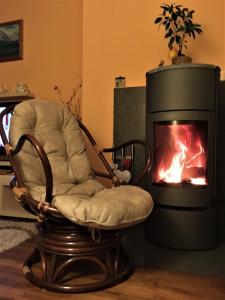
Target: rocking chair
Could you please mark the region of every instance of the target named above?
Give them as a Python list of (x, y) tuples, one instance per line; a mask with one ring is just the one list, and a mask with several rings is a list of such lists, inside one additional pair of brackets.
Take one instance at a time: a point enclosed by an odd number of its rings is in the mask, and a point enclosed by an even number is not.
[[(115, 148), (105, 149), (100, 149), (87, 129), (70, 111), (66, 106), (58, 103), (44, 100), (35, 99), (22, 102), (14, 107), (6, 108), (0, 115), (0, 131), (7, 155), (12, 167), (14, 176), (11, 181), (10, 185), (18, 201), (29, 212), (37, 216), (37, 234), (35, 238), (36, 244), (33, 252), (26, 260), (23, 267), (24, 276), (33, 284), (44, 289), (65, 293), (88, 292), (113, 286), (129, 277), (133, 269), (131, 262), (123, 251), (120, 240), (120, 229), (128, 227), (143, 221), (149, 216), (153, 207), (153, 202), (149, 193), (136, 185), (140, 182), (151, 167), (151, 157), (150, 150), (144, 141), (138, 140), (133, 140)], [(133, 144), (140, 144), (146, 148), (147, 158), (145, 167), (136, 182), (131, 185), (121, 184), (121, 179), (117, 178), (104, 156), (103, 153), (117, 151)], [(94, 172), (90, 166), (85, 146), (83, 132), (85, 133), (104, 166), (107, 172)], [(10, 123), (9, 142), (3, 127), (2, 121), (5, 115), (13, 112)], [(112, 180), (113, 188), (106, 188), (96, 179), (96, 175)], [(94, 269), (96, 274), (92, 274)]]

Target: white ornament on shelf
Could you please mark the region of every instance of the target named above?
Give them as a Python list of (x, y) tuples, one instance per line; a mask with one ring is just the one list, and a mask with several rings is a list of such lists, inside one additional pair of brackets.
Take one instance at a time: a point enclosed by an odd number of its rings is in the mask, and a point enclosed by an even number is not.
[(27, 84), (19, 83), (17, 83), (16, 88), (16, 92), (19, 93), (29, 93), (29, 90)]

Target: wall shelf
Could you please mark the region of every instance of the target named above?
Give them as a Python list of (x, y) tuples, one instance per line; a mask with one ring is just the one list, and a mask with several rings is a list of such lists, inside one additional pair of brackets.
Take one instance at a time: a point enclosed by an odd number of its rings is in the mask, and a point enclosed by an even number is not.
[(26, 100), (33, 99), (35, 98), (34, 94), (29, 94), (25, 93), (27, 94), (17, 93), (0, 93), (0, 103), (14, 102), (15, 103), (23, 101), (21, 100)]

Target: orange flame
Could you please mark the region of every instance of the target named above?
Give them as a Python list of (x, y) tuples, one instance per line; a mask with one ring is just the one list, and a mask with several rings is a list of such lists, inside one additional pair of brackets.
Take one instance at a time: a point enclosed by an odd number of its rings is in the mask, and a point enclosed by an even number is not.
[(193, 135), (193, 125), (180, 125), (176, 124), (174, 125), (167, 125), (170, 130), (170, 139), (169, 148), (167, 145), (167, 149), (168, 150), (164, 149), (164, 154), (159, 164), (158, 170), (156, 176), (156, 182), (175, 183), (185, 182), (186, 183), (190, 183), (194, 185), (206, 185), (206, 156), (204, 148), (203, 148), (200, 136)]

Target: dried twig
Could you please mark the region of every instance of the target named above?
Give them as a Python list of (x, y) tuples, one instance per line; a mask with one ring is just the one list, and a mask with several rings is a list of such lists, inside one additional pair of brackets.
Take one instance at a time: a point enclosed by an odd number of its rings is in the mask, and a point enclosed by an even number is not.
[(73, 88), (72, 93), (68, 101), (64, 102), (62, 99), (62, 94), (61, 89), (57, 86), (58, 85), (54, 86), (54, 90), (56, 90), (59, 96), (59, 100), (61, 103), (65, 103), (71, 112), (80, 120), (82, 119), (81, 100), (81, 94), (82, 82), (80, 78), (80, 83), (75, 87)]

